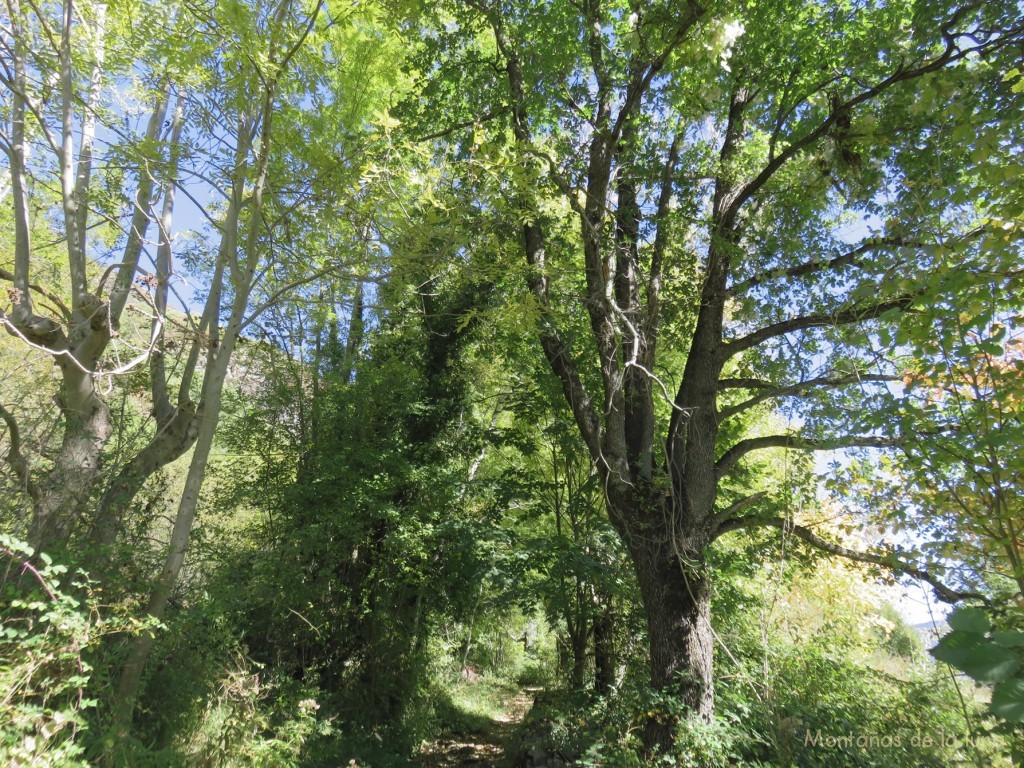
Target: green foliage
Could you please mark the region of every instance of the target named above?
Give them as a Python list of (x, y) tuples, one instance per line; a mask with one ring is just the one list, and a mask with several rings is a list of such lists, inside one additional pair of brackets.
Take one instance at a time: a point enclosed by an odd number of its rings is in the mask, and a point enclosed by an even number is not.
[(879, 619), (885, 623), (880, 626), (876, 625), (876, 633), (880, 647), (890, 656), (909, 662), (914, 662), (920, 660), (924, 653), (924, 645), (920, 635), (906, 621), (892, 605), (886, 603), (879, 609)]
[(994, 685), (989, 708), (991, 713), (1007, 723), (1016, 724), (1024, 723), (1024, 677), (1020, 673), (1024, 643), (1024, 633), (1018, 629), (996, 629), (987, 613), (979, 608), (962, 606), (948, 617), (950, 630), (930, 652), (936, 659), (961, 671), (977, 682)]
[(675, 747), (660, 757), (665, 765), (712, 768), (734, 765), (819, 767), (841, 765), (889, 768), (950, 765), (959, 760), (1000, 762), (1006, 741), (989, 729), (980, 707), (968, 701), (965, 708), (947, 674), (925, 661), (920, 641), (891, 608), (882, 603), (878, 588), (857, 570), (834, 563), (802, 563), (794, 559), (785, 566), (726, 570), (718, 581), (716, 628), (723, 652), (717, 656), (716, 717), (711, 723), (692, 722), (682, 701), (646, 687), (641, 665), (633, 663), (623, 685), (604, 698), (573, 691), (556, 691), (543, 696), (517, 736), (516, 749), (559, 752), (589, 766), (637, 766), (651, 764), (642, 757), (641, 735), (650, 716), (678, 723)]
[(287, 679), (276, 679), (255, 668), (251, 661), (239, 654), (234, 665), (225, 669), (223, 677), (191, 730), (182, 730), (175, 734), (184, 764), (206, 768), (244, 768), (248, 766), (274, 767), (299, 764), (311, 739), (321, 739), (333, 735), (334, 727), (330, 720), (317, 718), (321, 705), (313, 695), (319, 692)]
[(90, 687), (94, 677), (93, 659), (104, 636), (155, 630), (151, 623), (137, 621), (101, 606), (87, 575), (80, 570), (71, 575), (67, 566), (53, 562), (46, 554), (34, 555), (29, 546), (2, 533), (0, 537), (0, 679), (0, 761), (7, 765), (30, 765), (45, 768), (68, 768), (86, 766), (86, 749), (91, 740), (90, 714), (98, 702)]
[[(923, 765), (943, 765), (972, 752), (973, 737), (956, 708), (954, 694), (938, 675), (912, 671), (901, 680), (850, 659), (846, 652), (829, 647), (832, 638), (821, 636), (802, 647), (789, 647), (773, 657), (769, 680), (771, 698), (741, 703), (743, 691), (735, 691), (722, 704), (722, 718), (736, 717), (756, 738), (744, 745), (746, 757), (784, 765), (833, 766), (841, 754), (845, 765), (912, 768)], [(957, 748), (949, 749), (942, 743), (942, 736), (956, 736)], [(921, 745), (925, 736), (932, 740), (930, 747)]]
[[(834, 764), (841, 756), (827, 738), (876, 735), (901, 746), (855, 748), (849, 766), (951, 764), (971, 751), (912, 747), (915, 724), (963, 735), (978, 719), (922, 664), (919, 641), (891, 610), (881, 607), (858, 573), (792, 554), (790, 531), (727, 538), (711, 544), (714, 525), (746, 529), (763, 515), (801, 522), (819, 512), (811, 458), (714, 466), (729, 446), (749, 437), (900, 437), (906, 453), (877, 465), (843, 461), (834, 484), (909, 557), (997, 606), (991, 614), (962, 610), (934, 656), (994, 686), (991, 711), (1011, 724), (1024, 722), (1021, 636), (1005, 607), (1022, 596), (1021, 77), (1018, 4), (703, 2), (692, 26), (684, 2), (77, 3), (70, 18), (70, 109), (74, 132), (94, 113), (100, 129), (93, 179), (77, 201), (88, 206), (88, 252), (108, 263), (124, 241), (138, 183), (150, 175), (160, 185), (181, 160), (178, 190), (197, 207), (214, 191), (209, 234), (173, 239), (180, 301), (198, 305), (221, 257), (235, 263), (221, 295), (198, 325), (175, 316), (152, 367), (115, 380), (115, 438), (97, 452), (74, 522), (90, 523), (107, 509), (90, 501), (152, 438), (172, 435), (186, 451), (198, 424), (176, 418), (210, 402), (193, 376), (192, 388), (162, 405), (145, 395), (166, 364), (176, 387), (192, 340), (199, 360), (216, 350), (209, 326), (247, 295), (258, 312), (234, 319), (246, 329), (181, 585), (169, 591), (168, 633), (160, 635), (133, 732), (97, 734), (122, 662), (120, 643), (97, 641), (144, 628), (119, 616), (142, 611), (152, 573), (159, 573), (167, 527), (161, 513), (176, 506), (177, 479), (152, 481), (120, 519), (117, 558), (104, 552), (101, 608), (89, 583), (67, 578), (69, 571), (0, 538), (8, 564), (0, 636), (0, 760), (74, 766), (91, 757), (132, 765), (291, 765), (320, 758), (396, 763), (436, 730), (476, 729), (498, 713), (517, 682), (577, 689), (552, 692), (526, 730), (545, 746), (577, 757), (581, 765), (643, 766), (641, 732), (651, 717), (680, 725), (663, 763), (703, 766)], [(641, 683), (644, 609), (618, 531), (648, 531), (624, 504), (614, 528), (604, 512), (610, 484), (698, 521), (701, 531), (671, 528), (666, 539), (697, 541), (715, 581), (720, 713), (710, 724), (691, 723), (682, 699)], [(64, 297), (64, 268), (55, 268), (56, 167), (39, 122), (60, 136), (58, 5), (17, 4), (9, 53), (26, 47), (28, 83), (33, 280)], [(20, 525), (33, 499), (28, 480), (48, 477), (57, 443), (49, 362), (23, 361), (23, 347), (2, 342), (3, 522)], [(181, 146), (171, 146), (165, 125), (156, 139), (143, 139), (144, 110), (166, 89), (185, 95)], [(586, 391), (600, 434), (592, 456), (583, 450), (562, 398), (579, 407)], [(627, 430), (614, 425), (651, 405), (636, 433), (648, 475), (625, 478), (642, 462), (616, 452)], [(108, 355), (149, 344), (148, 320), (123, 322)], [(0, 178), (0, 268), (14, 249), (6, 176)], [(239, 239), (216, 240), (228, 198), (238, 197)], [(549, 343), (545, 360), (521, 329), (537, 329)], [(522, 98), (510, 91), (512, 59), (523, 69)], [(548, 362), (572, 363), (578, 381), (548, 372)], [(524, 227), (543, 245), (523, 264)], [(947, 66), (943, 49), (985, 48)], [(256, 182), (253, 154), (266, 152), (266, 183)], [(694, 344), (699, 310), (717, 322)], [(600, 682), (598, 656), (608, 650), (616, 668)], [(775, 328), (760, 344), (737, 345), (746, 333)], [(5, 84), (0, 114), (6, 131), (13, 100)], [(69, 540), (69, 553), (92, 557), (84, 537)], [(161, 191), (151, 189), (146, 213), (157, 214)], [(732, 358), (704, 382), (690, 376)], [(14, 424), (29, 462), (19, 467)], [(266, 123), (252, 122), (264, 95)]]

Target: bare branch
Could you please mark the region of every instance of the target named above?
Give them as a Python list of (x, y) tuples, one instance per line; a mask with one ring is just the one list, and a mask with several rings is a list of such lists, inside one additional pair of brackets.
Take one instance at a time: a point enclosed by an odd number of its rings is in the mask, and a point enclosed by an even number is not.
[[(93, 370), (82, 364), (75, 352), (67, 348), (67, 338), (57, 324), (45, 318), (36, 318), (51, 336), (56, 335), (60, 342), (51, 346), (37, 343), (31, 339), (5, 314), (0, 311), (0, 323), (11, 335), (15, 336), (30, 347), (52, 356), (58, 364), (67, 363), (72, 368), (90, 377), (114, 376), (127, 373), (148, 359), (154, 348), (152, 343), (133, 359), (114, 368)], [(158, 323), (162, 326), (163, 318), (159, 316)]]
[(716, 531), (716, 537), (728, 532), (753, 527), (775, 527), (786, 533), (792, 534), (818, 549), (833, 555), (860, 562), (884, 567), (899, 575), (907, 575), (931, 585), (937, 598), (943, 602), (951, 604), (970, 599), (988, 602), (984, 595), (974, 592), (963, 592), (954, 590), (927, 571), (903, 559), (896, 552), (889, 552), (883, 555), (857, 551), (823, 539), (806, 526), (796, 524), (781, 518), (764, 518), (750, 517), (726, 522)]
[[(295, 42), (287, 51), (278, 66), (275, 78), (280, 77), (286, 70), (291, 60), (302, 46), (314, 28), (317, 19), (324, 5), (324, 0), (318, 0), (315, 7), (311, 13), (302, 32), (299, 37)], [(288, 6), (283, 4), (283, 8)]]
[[(531, 220), (523, 224), (523, 243), (529, 270), (527, 283), (543, 313), (540, 323), (539, 336), (546, 357), (552, 369), (562, 382), (563, 391), (572, 411), (591, 458), (597, 460), (601, 456), (602, 431), (597, 412), (580, 375), (576, 363), (553, 321), (549, 302), (544, 233), (538, 220)], [(510, 91), (513, 132), (519, 145), (527, 152), (533, 144), (525, 107), (526, 97), (526, 83), (520, 61), (499, 15), (482, 0), (471, 0), (471, 4), (482, 12), (490, 22), (497, 46), (506, 63), (505, 69)]]
[(26, 90), (15, 81), (3, 76), (0, 80), (2, 85), (23, 101), (25, 106), (36, 119), (36, 125), (43, 135), (49, 148), (59, 156), (60, 148), (57, 138), (45, 120), (40, 107)]
[[(141, 256), (146, 235), (151, 219), (149, 209), (155, 183), (145, 160), (141, 160), (138, 170), (138, 185), (132, 207), (132, 214), (121, 263), (114, 267), (119, 267), (110, 296), (111, 318), (115, 323), (120, 321)], [(170, 90), (170, 83), (165, 83), (150, 115), (145, 136), (147, 143), (155, 143), (166, 114)], [(171, 153), (173, 158), (177, 151), (177, 133), (172, 139)], [(101, 291), (108, 276), (109, 269), (101, 279), (98, 291)]]
[(30, 476), (28, 463), (21, 452), (21, 445), (20, 432), (17, 422), (14, 417), (4, 406), (0, 405), (0, 417), (7, 426), (10, 445), (6, 459), (19, 481), (31, 498), (36, 498), (38, 491)]
[[(313, 282), (332, 273), (339, 274), (337, 265), (332, 265), (287, 282), (273, 292), (259, 305), (253, 309), (242, 323), (238, 331), (241, 332), (260, 317), (266, 310), (280, 301), (286, 294), (295, 289)], [(353, 281), (366, 282), (380, 282), (378, 278), (352, 274), (348, 274), (347, 278)]]
[[(36, 283), (30, 283), (29, 288), (51, 302), (59, 309), (65, 320), (69, 320), (71, 315), (71, 311), (55, 293)], [(15, 279), (12, 273), (0, 267), (0, 278), (13, 283)]]

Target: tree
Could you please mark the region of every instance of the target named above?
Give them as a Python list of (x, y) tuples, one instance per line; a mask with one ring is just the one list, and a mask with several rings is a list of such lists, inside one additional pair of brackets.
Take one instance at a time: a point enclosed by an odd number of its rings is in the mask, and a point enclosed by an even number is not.
[[(494, 564), (484, 556), (486, 524), (466, 518), (466, 487), (474, 478), (480, 429), (470, 402), (473, 340), (478, 324), (465, 318), (470, 309), (484, 306), (489, 288), (457, 275), (449, 279), (439, 276), (446, 253), (443, 248), (423, 255), (375, 286), (378, 307), (364, 319), (370, 327), (362, 332), (350, 322), (346, 336), (336, 338), (337, 323), (324, 329), (326, 353), (321, 362), (322, 385), (316, 430), (295, 461), (301, 465), (273, 497), (261, 483), (254, 506), (269, 511), (271, 520), (253, 525), (253, 547), (226, 569), (237, 623), (255, 660), (278, 665), (296, 679), (313, 680), (331, 692), (348, 725), (387, 730), (390, 749), (405, 750), (419, 735), (408, 726), (427, 679), (428, 640), (442, 616), (462, 612), (482, 594), (481, 584)], [(253, 453), (279, 447), (262, 432), (246, 428), (237, 435)], [(269, 433), (281, 431), (272, 413), (258, 413)], [(241, 593), (234, 584), (239, 573), (258, 572)], [(352, 367), (349, 348), (361, 347), (359, 363)], [(263, 459), (267, 464), (288, 461), (276, 455)], [(251, 564), (271, 551), (274, 561)]]
[(544, 606), (550, 626), (557, 627), (561, 663), (572, 691), (585, 691), (589, 656), (593, 658), (593, 690), (599, 694), (608, 694), (616, 683), (618, 637), (628, 632), (629, 604), (637, 592), (621, 545), (603, 513), (603, 494), (596, 474), (574, 435), (572, 426), (558, 416), (560, 393), (550, 371), (540, 369), (541, 361), (521, 362), (518, 381), (509, 405), (520, 433), (517, 452), (505, 450), (507, 466), (500, 466), (501, 473), (522, 475), (516, 501), (508, 506), (523, 507), (520, 538), (530, 557), (530, 566), (536, 573), (528, 588)]
[[(8, 5), (9, 19), (1, 34), (5, 60), (2, 73), (4, 123), (0, 141), (8, 160), (14, 218), (14, 268), (0, 268), (0, 277), (9, 283), (10, 310), (0, 316), (6, 331), (28, 345), (51, 355), (60, 375), (59, 406), (63, 424), (60, 447), (49, 468), (35, 472), (22, 450), (14, 414), (2, 410), (11, 446), (7, 462), (32, 502), (30, 541), (38, 549), (65, 543), (100, 473), (101, 452), (113, 429), (109, 408), (96, 386), (98, 376), (132, 366), (111, 366), (103, 372), (101, 362), (118, 329), (138, 268), (151, 218), (147, 206), (160, 190), (170, 140), (164, 127), (169, 95), (165, 79), (170, 62), (159, 54), (146, 60), (142, 77), (151, 81), (138, 98), (149, 113), (143, 133), (124, 131), (114, 137), (129, 159), (98, 170), (97, 143), (100, 118), (108, 107), (104, 92), (116, 78), (127, 76), (133, 46), (154, 53), (142, 40), (155, 29), (155, 17), (143, 12), (134, 30), (125, 27), (123, 17), (110, 15), (104, 3), (66, 1), (57, 9), (13, 2)], [(30, 221), (35, 171), (44, 174), (43, 187), (55, 176), (62, 234), (66, 249), (67, 290), (36, 279), (43, 264), (34, 251)], [(131, 175), (137, 187), (129, 205), (121, 252), (91, 288), (95, 270), (90, 263), (88, 233), (98, 222), (121, 215), (104, 200), (97, 181), (118, 184), (118, 174)], [(40, 146), (45, 159), (32, 161), (32, 148)]]
[[(1020, 102), (1001, 81), (1024, 34), (1015, 3), (843, 5), (581, 2), (537, 5), (475, 1), (423, 13), (433, 33), (422, 46), (431, 112), (451, 115), (420, 133), (448, 144), (496, 215), (515, 216), (541, 345), (605, 490), (607, 514), (632, 555), (646, 612), (652, 685), (684, 702), (696, 718), (710, 718), (713, 700), (708, 550), (720, 535), (741, 529), (775, 525), (833, 553), (890, 565), (931, 581), (948, 601), (961, 596), (912, 563), (837, 545), (768, 511), (764, 493), (735, 499), (723, 484), (752, 452), (770, 448), (805, 450), (895, 447), (903, 436), (863, 416), (892, 396), (888, 385), (902, 374), (892, 359), (893, 331), (903, 317), (937, 302), (949, 281), (985, 262), (978, 221), (999, 195), (973, 200), (971, 177), (982, 166), (1017, 164), (1009, 106)], [(803, 425), (785, 434), (744, 435), (734, 420), (757, 406), (791, 402)], [(652, 751), (671, 746), (677, 723), (652, 716), (645, 737)]]
[[(66, 547), (87, 520), (93, 544), (113, 545), (134, 498), (154, 472), (192, 450), (188, 474), (147, 612), (159, 620), (178, 581), (198, 507), (235, 348), (266, 311), (302, 286), (342, 273), (350, 282), (364, 256), (364, 239), (355, 226), (360, 157), (376, 131), (371, 110), (399, 81), (386, 62), (392, 51), (373, 8), (356, 9), (324, 2), (221, 3), (205, 10), (190, 6), (108, 8), (105, 3), (67, 1), (59, 7), (12, 3), (3, 35), (4, 132), (0, 136), (9, 161), (15, 244), (12, 269), (2, 269), (12, 307), (0, 319), (15, 340), (49, 354), (59, 372), (61, 444), (51, 463), (26, 451), (15, 412), (0, 409), (9, 445), (6, 464), (33, 503), (30, 542), (38, 551)], [(143, 444), (112, 462), (108, 442), (118, 426), (100, 383), (147, 364), (150, 418)], [(44, 263), (32, 242), (29, 211), (47, 200), (41, 191), (56, 179), (60, 208), (53, 215), (68, 249), (65, 271), (70, 296), (35, 279)], [(137, 637), (119, 681), (119, 720), (126, 724), (154, 637)], [(182, 196), (206, 222), (211, 238), (176, 237), (172, 219)], [(120, 329), (127, 307), (143, 314), (144, 323)], [(133, 127), (140, 105), (149, 105), (142, 132)], [(193, 279), (191, 298), (175, 295), (185, 277)], [(106, 577), (122, 559), (105, 557)], [(145, 341), (128, 356), (136, 332)], [(30, 159), (38, 145), (51, 157)]]
[[(371, 8), (360, 14), (319, 1), (309, 7), (297, 2), (217, 6), (212, 17), (198, 19), (218, 41), (207, 66), (222, 79), (202, 100), (202, 114), (224, 133), (207, 138), (229, 149), (212, 163), (226, 206), (221, 214), (207, 214), (220, 239), (212, 261), (207, 302), (178, 387), (178, 407), (172, 407), (167, 399), (163, 355), (154, 358), (154, 378), (159, 384), (155, 405), (167, 431), (174, 431), (179, 419), (194, 450), (161, 571), (148, 600), (147, 613), (160, 620), (181, 573), (211, 453), (232, 353), (246, 328), (292, 291), (333, 273), (351, 278), (347, 268), (359, 264), (362, 238), (339, 222), (338, 210), (359, 169), (346, 155), (364, 148), (373, 128), (367, 121), (372, 94), (394, 82), (380, 75), (388, 50)], [(155, 637), (149, 633), (135, 639), (118, 683), (118, 725), (126, 726)], [(165, 462), (159, 431), (153, 442), (136, 457), (139, 467), (126, 466), (127, 480), (118, 493), (129, 500), (143, 479)], [(198, 406), (191, 406), (191, 379), (200, 355), (205, 356)], [(325, 57), (339, 65), (337, 71), (322, 74)], [(324, 194), (317, 186), (329, 178), (336, 194)], [(167, 261), (158, 261), (158, 283), (169, 271)], [(307, 96), (314, 104), (296, 107)], [(165, 248), (158, 258), (170, 259)], [(164, 301), (157, 290), (156, 305)], [(157, 456), (144, 455), (152, 447)]]

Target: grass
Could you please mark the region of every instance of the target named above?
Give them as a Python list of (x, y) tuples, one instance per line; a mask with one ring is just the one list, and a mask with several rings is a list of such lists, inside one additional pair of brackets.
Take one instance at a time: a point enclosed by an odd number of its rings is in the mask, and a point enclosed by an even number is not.
[(485, 674), (477, 682), (462, 681), (453, 687), (448, 694), (449, 712), (442, 712), (444, 703), (438, 702), (438, 714), (444, 714), (445, 725), (461, 726), (458, 730), (452, 729), (453, 732), (462, 733), (484, 730), (507, 715), (507, 705), (519, 692), (519, 687), (514, 681)]

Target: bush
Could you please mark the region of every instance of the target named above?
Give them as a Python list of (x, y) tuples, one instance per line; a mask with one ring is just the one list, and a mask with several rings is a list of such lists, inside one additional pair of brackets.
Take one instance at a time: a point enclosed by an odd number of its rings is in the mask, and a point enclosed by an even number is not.
[(297, 764), (309, 738), (331, 734), (333, 727), (331, 721), (318, 719), (320, 704), (314, 696), (318, 692), (289, 680), (265, 679), (253, 663), (238, 651), (233, 663), (226, 669), (217, 689), (200, 714), (192, 731), (181, 736), (181, 753), (188, 765), (200, 768), (261, 767), (275, 768)]
[(93, 672), (87, 657), (105, 635), (117, 632), (139, 632), (149, 625), (120, 616), (102, 616), (85, 572), (77, 571), (72, 581), (66, 566), (54, 563), (45, 553), (34, 556), (28, 544), (0, 534), (0, 595), (0, 712), (0, 765), (64, 768), (84, 766), (86, 714), (97, 702), (86, 693)]

